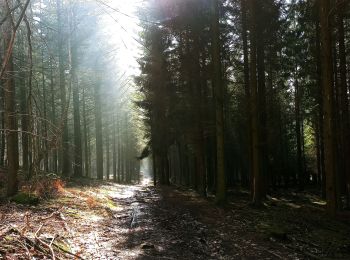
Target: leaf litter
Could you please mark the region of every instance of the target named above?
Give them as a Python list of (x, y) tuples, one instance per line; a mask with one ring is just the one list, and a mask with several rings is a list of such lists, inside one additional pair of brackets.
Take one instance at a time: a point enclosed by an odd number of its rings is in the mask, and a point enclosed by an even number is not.
[(174, 187), (155, 187), (140, 185), (134, 186), (87, 180), (79, 180), (60, 188), (60, 193), (56, 197), (40, 201), (39, 205), (23, 205), (10, 201), (0, 203), (0, 259), (243, 259), (322, 259), (327, 258), (350, 259), (350, 228), (348, 223), (328, 219), (324, 212), (323, 203), (314, 203), (317, 198), (306, 199), (306, 194), (299, 200), (294, 196), (269, 197), (263, 208), (259, 209), (249, 206), (249, 195), (244, 191), (236, 190), (232, 193), (228, 204), (224, 207), (217, 207), (210, 198), (205, 199), (188, 190)]

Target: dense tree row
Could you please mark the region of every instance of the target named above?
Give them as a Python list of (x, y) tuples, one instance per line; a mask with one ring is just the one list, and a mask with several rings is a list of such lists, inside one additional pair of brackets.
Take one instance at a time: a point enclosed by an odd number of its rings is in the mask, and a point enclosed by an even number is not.
[(132, 125), (132, 116), (129, 111), (129, 84), (120, 76), (116, 79), (110, 79), (107, 72), (114, 69), (110, 56), (110, 46), (104, 40), (98, 15), (99, 6), (96, 2), (52, 0), (15, 1), (1, 0), (0, 14), (1, 106), (0, 166), (6, 168), (8, 175), (6, 184), (8, 196), (17, 192), (19, 180), (32, 178), (38, 174), (52, 172), (63, 176), (108, 178), (112, 176), (115, 181), (128, 182), (138, 179), (137, 161), (134, 157), (137, 153), (136, 137)]
[(225, 200), (227, 188), (238, 184), (251, 188), (253, 202), (259, 205), (271, 189), (295, 187), (301, 190), (316, 184), (327, 199), (327, 208), (331, 215), (350, 206), (349, 77), (347, 62), (350, 44), (348, 25), (349, 4), (345, 0), (321, 0), (312, 1), (300, 0), (285, 1), (239, 0), (222, 1), (212, 0), (181, 0), (171, 1), (155, 0), (149, 2), (148, 8), (140, 15), (147, 17), (143, 22), (143, 33), (144, 55), (140, 58), (141, 74), (136, 80), (142, 95), (137, 103), (144, 115), (149, 134), (149, 145), (152, 150), (156, 181), (166, 184), (170, 182), (195, 187), (203, 196), (208, 191), (216, 193), (218, 202)]

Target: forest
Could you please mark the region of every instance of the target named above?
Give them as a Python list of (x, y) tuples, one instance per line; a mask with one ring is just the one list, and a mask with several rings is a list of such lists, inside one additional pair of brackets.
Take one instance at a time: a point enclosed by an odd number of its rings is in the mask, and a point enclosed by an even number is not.
[(350, 0), (18, 0), (0, 0), (0, 259), (350, 259)]

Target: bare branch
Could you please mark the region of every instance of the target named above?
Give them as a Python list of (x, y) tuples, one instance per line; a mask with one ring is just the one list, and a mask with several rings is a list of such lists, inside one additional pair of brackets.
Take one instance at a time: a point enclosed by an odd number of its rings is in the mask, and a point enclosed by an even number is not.
[[(27, 8), (30, 2), (30, 0), (27, 0), (23, 8), (19, 18), (17, 22), (14, 26), (12, 32), (11, 38), (6, 52), (4, 60), (3, 59), (0, 75), (0, 80), (2, 79), (7, 66), (10, 59), (12, 55), (13, 48), (17, 30), (20, 24), (23, 19)], [(9, 15), (11, 18), (12, 21), (12, 16), (10, 12)]]
[(13, 12), (19, 7), (21, 6), (19, 4), (17, 5), (11, 9), (6, 13), (5, 17), (0, 20), (0, 26), (2, 26), (2, 25), (7, 19), (11, 14)]

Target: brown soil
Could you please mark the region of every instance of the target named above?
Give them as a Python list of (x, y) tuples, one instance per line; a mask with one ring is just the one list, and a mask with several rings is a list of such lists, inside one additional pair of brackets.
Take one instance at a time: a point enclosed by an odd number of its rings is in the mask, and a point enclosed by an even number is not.
[(289, 193), (279, 197), (270, 197), (262, 208), (256, 208), (249, 205), (249, 194), (244, 191), (237, 191), (231, 194), (233, 199), (224, 207), (218, 207), (209, 199), (203, 199), (193, 192), (179, 188), (171, 187), (154, 188), (146, 185), (132, 186), (92, 181), (82, 181), (64, 189), (58, 198), (41, 202), (38, 206), (22, 206), (7, 202), (0, 205), (0, 259), (53, 259), (75, 259), (79, 258), (88, 259), (350, 259), (350, 226), (346, 223), (328, 219), (324, 212), (323, 202), (310, 195)]

